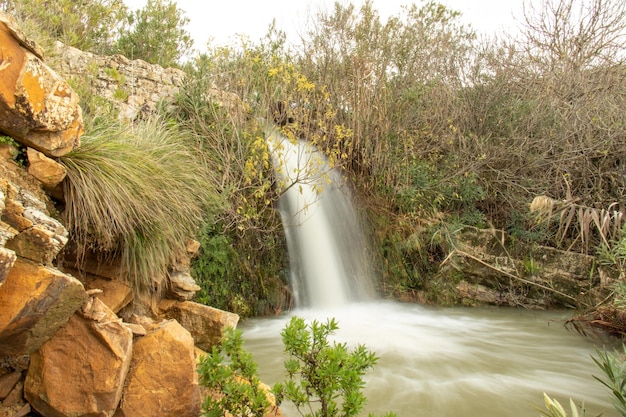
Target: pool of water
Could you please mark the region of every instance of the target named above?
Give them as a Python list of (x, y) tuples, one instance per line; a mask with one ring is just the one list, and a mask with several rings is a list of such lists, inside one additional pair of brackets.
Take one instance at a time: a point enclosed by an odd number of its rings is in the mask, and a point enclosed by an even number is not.
[[(351, 304), (344, 307), (320, 310), (299, 310), (274, 318), (247, 319), (238, 325), (243, 332), (246, 349), (252, 353), (258, 364), (261, 379), (270, 385), (285, 379), (282, 364), (285, 358), (280, 333), (293, 314), (310, 321), (317, 318), (320, 322), (334, 316), (340, 327), (333, 339), (354, 346), (362, 343), (379, 357), (378, 363), (366, 376), (365, 394), (368, 401), (362, 416), (372, 413), (380, 415), (392, 410), (400, 417), (426, 417), (493, 416), (538, 417), (543, 409), (543, 392), (560, 401), (569, 412), (569, 397), (585, 405), (588, 417), (603, 412), (605, 417), (617, 417), (608, 389), (592, 377), (603, 375), (591, 360), (600, 344), (565, 329), (563, 322), (572, 316), (570, 311), (550, 312), (495, 308), (435, 308), (392, 302), (368, 302)], [(299, 417), (298, 411), (286, 403), (281, 407), (286, 417)]]

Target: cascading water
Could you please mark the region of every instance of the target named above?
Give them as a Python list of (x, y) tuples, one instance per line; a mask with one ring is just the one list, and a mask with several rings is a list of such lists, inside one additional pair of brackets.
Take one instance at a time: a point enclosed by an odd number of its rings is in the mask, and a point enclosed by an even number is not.
[[(447, 417), (470, 416), (493, 417), (535, 417), (540, 414), (534, 406), (542, 408), (544, 392), (566, 405), (570, 398), (584, 402), (589, 415), (618, 416), (610, 403), (610, 395), (591, 375), (601, 375), (590, 358), (596, 353), (594, 344), (568, 331), (560, 325), (572, 312), (533, 312), (513, 309), (437, 308), (377, 300), (373, 290), (373, 275), (362, 233), (350, 200), (350, 194), (337, 172), (331, 170), (322, 154), (304, 142), (292, 143), (274, 130), (269, 136), (268, 143), (273, 154), (279, 184), (285, 191), (280, 201), (281, 213), (288, 243), (293, 288), (297, 299), (296, 310), (275, 318), (250, 319), (241, 324), (247, 347), (258, 363), (261, 380), (270, 384), (284, 380), (281, 331), (294, 313), (310, 321), (335, 317), (340, 327), (335, 338), (350, 345), (363, 344), (381, 359), (367, 378), (364, 393), (369, 400), (363, 414), (393, 411), (400, 417)], [(286, 417), (301, 415), (289, 403), (280, 406)]]
[(274, 130), (267, 138), (278, 179), (283, 192), (279, 203), (289, 251), (291, 280), (298, 307), (320, 308), (341, 306), (352, 302), (370, 300), (374, 297), (373, 274), (365, 239), (354, 209), (348, 187), (337, 172), (330, 167), (325, 156), (306, 141), (293, 142)]

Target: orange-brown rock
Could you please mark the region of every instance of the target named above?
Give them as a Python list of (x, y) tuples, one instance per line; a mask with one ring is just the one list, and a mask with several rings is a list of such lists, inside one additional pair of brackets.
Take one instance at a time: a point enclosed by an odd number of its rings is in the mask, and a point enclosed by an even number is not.
[(94, 290), (98, 289), (102, 291), (97, 297), (109, 307), (116, 314), (122, 309), (128, 305), (133, 301), (135, 295), (133, 290), (127, 283), (116, 280), (107, 279), (84, 272), (68, 268), (67, 272), (81, 280), (87, 290)]
[(6, 248), (13, 250), (22, 257), (46, 265), (51, 265), (56, 256), (68, 240), (64, 236), (59, 240), (59, 236), (52, 232), (47, 228), (41, 225), (34, 225), (20, 233), (6, 243)]
[(0, 13), (0, 55), (3, 59), (0, 63), (0, 130), (24, 144), (51, 156), (61, 156), (78, 146), (84, 129), (78, 97), (64, 80), (42, 62), (41, 57), (36, 54), (36, 47), (17, 30), (14, 20), (7, 13)]
[(86, 294), (83, 286), (78, 280), (55, 269), (37, 264), (18, 257), (0, 288), (0, 314), (0, 356), (16, 356), (30, 353), (40, 348), (59, 328), (65, 324), (73, 314), (83, 303), (86, 298)]
[(111, 280), (122, 280), (127, 274), (119, 259), (110, 259), (87, 249), (84, 253), (79, 255), (75, 249), (71, 244), (66, 246), (63, 252), (63, 257), (62, 262), (59, 266), (60, 269), (73, 273), (79, 270), (82, 276), (93, 276), (102, 277)]
[(67, 173), (66, 167), (48, 157), (44, 154), (32, 148), (27, 148), (28, 168), (28, 173), (40, 181), (45, 188), (52, 189), (56, 187), (65, 177)]
[(3, 220), (11, 229), (1, 228), (7, 230), (6, 239), (3, 238), (6, 247), (15, 251), (17, 255), (45, 264), (50, 264), (67, 242), (68, 238), (68, 233), (64, 226), (57, 220), (48, 215), (45, 203), (34, 194), (9, 182), (4, 193), (2, 216)]
[(67, 324), (63, 327), (36, 352), (31, 355), (31, 360), (25, 382), (25, 397), (35, 410), (45, 416), (56, 417), (77, 416), (108, 417), (113, 415), (119, 404), (125, 380), (131, 363), (133, 338), (132, 333), (103, 302), (95, 298), (89, 298), (78, 312), (72, 316)]
[(115, 417), (197, 417), (200, 413), (201, 401), (197, 373), (193, 338), (180, 324), (173, 320), (166, 320), (157, 329), (140, 338), (135, 342), (131, 367), (120, 407), (116, 413)]
[(190, 332), (194, 339), (197, 346), (202, 349), (208, 351), (214, 345), (220, 342), (224, 334), (225, 329), (229, 327), (236, 327), (240, 317), (237, 314), (221, 310), (194, 302), (188, 301), (181, 302), (172, 300), (163, 300), (158, 304), (165, 318), (177, 320), (182, 326)]
[(0, 376), (0, 401), (4, 400), (11, 392), (17, 384), (22, 378), (22, 371), (15, 371)]

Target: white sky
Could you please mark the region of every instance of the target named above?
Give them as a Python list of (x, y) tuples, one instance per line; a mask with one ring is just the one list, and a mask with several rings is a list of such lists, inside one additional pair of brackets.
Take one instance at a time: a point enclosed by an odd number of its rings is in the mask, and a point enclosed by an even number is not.
[[(203, 49), (209, 39), (213, 39), (213, 44), (223, 44), (234, 40), (236, 35), (243, 34), (255, 41), (264, 36), (273, 18), (277, 20), (277, 27), (287, 32), (290, 39), (297, 39), (298, 30), (305, 25), (307, 16), (314, 15), (316, 10), (329, 10), (336, 0), (175, 0), (179, 8), (184, 10), (191, 23), (186, 27), (194, 39), (196, 49)], [(443, 4), (462, 13), (462, 22), (470, 24), (480, 34), (488, 35), (505, 30), (510, 30), (517, 25), (516, 19), (521, 21), (521, 15), (523, 0), (438, 0)], [(419, 0), (373, 0), (374, 7), (385, 20), (388, 16), (400, 14), (401, 6), (414, 3), (419, 5), (423, 3)], [(131, 8), (141, 8), (146, 4), (146, 0), (123, 0)], [(352, 0), (355, 5), (363, 4), (363, 0)]]

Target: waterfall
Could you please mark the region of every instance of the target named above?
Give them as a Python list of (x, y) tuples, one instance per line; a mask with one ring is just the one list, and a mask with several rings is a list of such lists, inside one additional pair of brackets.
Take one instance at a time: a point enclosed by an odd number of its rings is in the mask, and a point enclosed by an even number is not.
[(352, 196), (349, 188), (337, 170), (330, 167), (325, 156), (311, 144), (305, 141), (292, 142), (274, 129), (267, 138), (281, 193), (279, 206), (288, 246), (290, 265), (290, 277), (297, 307), (319, 308), (343, 306), (353, 302), (371, 300), (374, 296), (374, 276), (370, 254), (367, 249), (366, 240), (352, 203)]

